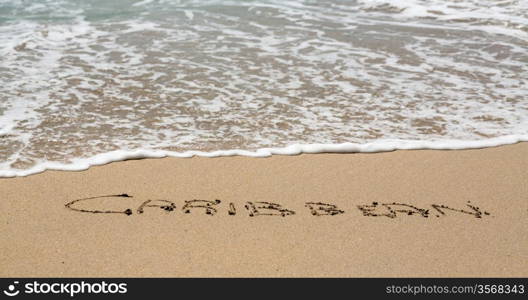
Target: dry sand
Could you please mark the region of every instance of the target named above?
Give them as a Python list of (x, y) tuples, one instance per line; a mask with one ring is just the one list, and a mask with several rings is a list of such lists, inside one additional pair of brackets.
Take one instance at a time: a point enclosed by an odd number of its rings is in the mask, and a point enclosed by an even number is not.
[[(173, 158), (136, 160), (114, 163), (80, 172), (49, 171), (23, 178), (0, 179), (0, 276), (170, 276), (416, 276), (506, 276), (528, 277), (528, 142), (514, 145), (476, 150), (450, 151), (401, 151), (371, 154), (322, 154), (260, 158), (236, 157), (177, 159)], [(222, 200), (219, 204), (210, 203), (212, 215), (207, 215), (204, 208), (192, 208), (188, 214), (183, 212), (185, 200)], [(337, 212), (333, 215), (312, 215), (307, 201), (337, 205), (337, 210), (311, 204), (317, 214)], [(281, 205), (284, 216), (258, 215), (280, 213), (258, 202), (273, 202)], [(66, 204), (78, 199), (125, 193), (133, 197), (107, 197), (76, 201), (67, 208)], [(98, 213), (82, 212), (73, 210), (117, 211), (121, 213)], [(143, 207), (143, 214), (138, 213), (139, 206), (147, 200), (154, 200)], [(444, 205), (467, 213), (439, 207), (435, 210), (432, 205)], [(237, 214), (228, 215), (231, 202)], [(129, 208), (132, 215), (122, 214)], [(163, 205), (164, 209), (147, 205)], [(195, 205), (207, 202), (189, 202)]]

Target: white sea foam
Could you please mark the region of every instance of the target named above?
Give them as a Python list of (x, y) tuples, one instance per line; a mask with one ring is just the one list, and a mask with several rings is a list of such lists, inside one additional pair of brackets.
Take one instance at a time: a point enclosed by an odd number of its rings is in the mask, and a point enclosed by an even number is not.
[(227, 156), (268, 157), (274, 155), (291, 155), (325, 153), (368, 153), (387, 152), (397, 150), (419, 150), (423, 149), (448, 150), (478, 149), (518, 143), (528, 141), (528, 136), (505, 136), (477, 141), (454, 140), (432, 141), (379, 140), (375, 142), (364, 144), (345, 143), (339, 144), (296, 144), (281, 148), (264, 148), (252, 151), (238, 149), (220, 150), (209, 152), (197, 151), (175, 152), (170, 151), (138, 149), (134, 150), (119, 150), (98, 154), (88, 158), (77, 158), (66, 164), (46, 161), (24, 170), (0, 170), (0, 177), (7, 177), (26, 176), (43, 172), (47, 170), (78, 171), (86, 170), (92, 166), (104, 165), (109, 163), (133, 159), (174, 157), (179, 158), (190, 158), (196, 156), (209, 158)]
[(0, 176), (22, 176), (50, 169), (81, 170), (93, 165), (137, 157), (246, 155), (251, 156), (324, 152), (373, 152), (400, 149), (459, 149), (487, 147), (527, 140), (528, 132), (528, 10), (527, 1), (457, 0), (353, 0), (304, 1), (264, 0), (259, 1), (201, 0), (164, 1), (160, 0), (97, 0), (74, 2), (63, 0), (36, 0), (32, 2), (0, 0)]

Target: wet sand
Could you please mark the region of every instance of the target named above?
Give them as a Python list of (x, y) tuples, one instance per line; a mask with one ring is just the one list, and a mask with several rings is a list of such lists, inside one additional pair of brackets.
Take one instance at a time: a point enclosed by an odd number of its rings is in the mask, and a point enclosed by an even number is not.
[(263, 158), (233, 157), (180, 159), (174, 158), (132, 160), (95, 167), (79, 172), (50, 171), (26, 177), (0, 179), (0, 276), (78, 276), (82, 277), (137, 276), (175, 277), (186, 276), (369, 276), (436, 276), (441, 277), (464, 276), (527, 277), (528, 271), (528, 142), (514, 145), (474, 150), (439, 151), (427, 150), (363, 154), (314, 154)]

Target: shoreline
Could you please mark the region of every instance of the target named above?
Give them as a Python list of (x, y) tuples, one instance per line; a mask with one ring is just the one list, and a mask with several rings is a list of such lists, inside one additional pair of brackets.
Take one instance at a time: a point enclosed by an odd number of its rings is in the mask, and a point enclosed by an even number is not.
[(528, 142), (528, 135), (508, 135), (498, 137), (479, 140), (452, 140), (448, 139), (435, 141), (421, 140), (395, 140), (389, 139), (360, 144), (354, 143), (328, 144), (293, 144), (288, 146), (275, 148), (261, 148), (254, 150), (231, 149), (227, 150), (203, 151), (189, 151), (179, 152), (164, 150), (151, 150), (147, 149), (129, 150), (118, 150), (102, 153), (86, 158), (77, 158), (68, 164), (53, 162), (45, 162), (29, 169), (11, 170), (0, 170), (0, 178), (24, 177), (48, 171), (84, 171), (92, 167), (105, 165), (110, 163), (131, 160), (155, 158), (162, 158), (225, 157), (239, 156), (244, 157), (268, 157), (276, 155), (324, 154), (379, 153), (406, 150), (466, 150), (483, 149)]
[(128, 160), (94, 167), (78, 172), (48, 171), (26, 177), (0, 178), (1, 203), (0, 231), (3, 241), (0, 245), (0, 275), (6, 277), (238, 277), (262, 276), (267, 277), (522, 277), (528, 276), (528, 186), (528, 143), (523, 142), (512, 145), (460, 151), (412, 150), (372, 153), (346, 153), (304, 154), (293, 156), (276, 155), (262, 159), (241, 156), (149, 159)]

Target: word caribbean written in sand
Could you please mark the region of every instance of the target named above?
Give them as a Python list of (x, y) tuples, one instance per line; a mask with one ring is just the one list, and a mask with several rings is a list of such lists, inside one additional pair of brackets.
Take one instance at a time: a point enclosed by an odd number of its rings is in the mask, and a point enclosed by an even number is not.
[[(295, 215), (297, 212), (278, 203), (270, 202), (254, 202), (248, 201), (238, 207), (234, 202), (224, 202), (218, 199), (212, 200), (185, 200), (181, 207), (177, 206), (173, 201), (156, 199), (158, 200), (144, 199), (136, 202), (136, 198), (128, 194), (118, 194), (116, 195), (106, 195), (77, 199), (65, 204), (66, 208), (76, 212), (98, 214), (143, 215), (152, 210), (160, 210), (170, 213), (181, 211), (187, 214), (204, 214), (212, 216), (223, 213), (230, 216), (234, 216), (238, 214), (244, 214), (250, 217), (267, 216), (276, 216), (283, 217)], [(425, 218), (446, 216), (452, 214), (464, 215), (468, 217), (479, 218), (490, 216), (489, 212), (482, 210), (468, 201), (463, 208), (449, 206), (441, 204), (432, 204), (427, 207), (419, 207), (413, 204), (396, 202), (384, 203), (374, 202), (367, 204), (357, 205), (356, 209), (365, 217), (379, 217), (396, 218), (400, 216), (410, 216), (414, 215)], [(317, 217), (341, 215), (347, 213), (334, 204), (319, 202), (305, 202), (305, 212)]]

